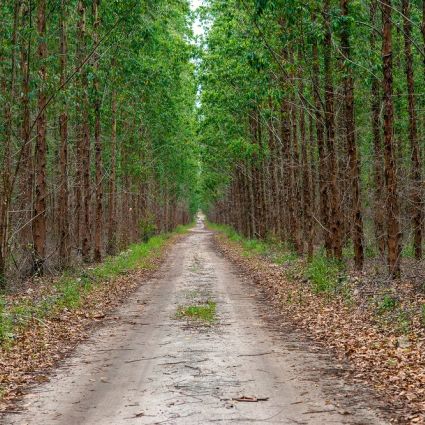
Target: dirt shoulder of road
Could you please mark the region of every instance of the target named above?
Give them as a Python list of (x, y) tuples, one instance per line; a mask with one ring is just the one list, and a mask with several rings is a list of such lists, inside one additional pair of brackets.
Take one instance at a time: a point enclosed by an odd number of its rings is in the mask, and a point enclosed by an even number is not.
[(222, 233), (216, 233), (215, 240), (218, 249), (264, 290), (271, 305), (279, 310), (287, 321), (323, 346), (326, 350), (330, 350), (339, 361), (347, 361), (349, 366), (346, 378), (352, 382), (362, 383), (372, 388), (387, 405), (394, 423), (425, 423), (425, 343), (423, 333), (414, 332), (406, 334), (382, 330), (369, 310), (363, 306), (348, 301), (343, 296), (315, 293), (307, 281), (299, 276), (290, 276), (283, 266), (276, 264), (260, 255), (246, 253), (240, 243), (231, 240)]
[[(59, 303), (45, 316), (39, 317), (35, 314), (25, 320), (25, 324), (13, 329), (14, 334), (12, 339), (3, 342), (0, 346), (0, 412), (13, 411), (21, 397), (31, 390), (32, 385), (48, 381), (48, 373), (65, 358), (102, 323), (119, 319), (113, 312), (127, 300), (128, 296), (149, 280), (167, 257), (170, 247), (180, 238), (185, 237), (185, 233), (178, 233), (164, 238), (152, 248), (143, 253), (143, 257), (132, 270), (121, 270), (92, 284), (89, 290), (83, 290), (78, 295), (78, 303)], [(13, 303), (20, 306), (25, 306), (29, 303), (42, 305), (43, 299), (55, 299), (55, 294), (51, 288), (54, 284), (45, 284), (44, 296), (37, 287), (32, 290), (13, 296)], [(64, 293), (66, 299), (75, 295)], [(82, 269), (83, 274), (88, 273)], [(120, 254), (125, 256), (127, 252)]]

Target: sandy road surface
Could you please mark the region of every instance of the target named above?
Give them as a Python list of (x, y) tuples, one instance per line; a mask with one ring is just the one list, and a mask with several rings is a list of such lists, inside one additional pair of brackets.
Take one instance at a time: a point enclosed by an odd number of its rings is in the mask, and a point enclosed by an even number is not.
[[(349, 391), (342, 398), (341, 393), (347, 390), (347, 386), (336, 377), (326, 378), (319, 374), (315, 378), (313, 371), (330, 362), (312, 353), (304, 352), (301, 342), (277, 331), (261, 318), (263, 307), (254, 294), (256, 288), (238, 276), (231, 264), (214, 250), (211, 233), (199, 226), (173, 247), (168, 258), (154, 279), (147, 282), (85, 343), (81, 345), (48, 382), (36, 388), (24, 400), (25, 412), (0, 419), (5, 424), (117, 425), (129, 424), (273, 424), (384, 424)], [(207, 300), (217, 301), (217, 323), (211, 327), (175, 318), (179, 306), (195, 304)], [(231, 399), (241, 396), (263, 397), (269, 400), (254, 402), (239, 402)], [(340, 405), (337, 397), (348, 402)]]

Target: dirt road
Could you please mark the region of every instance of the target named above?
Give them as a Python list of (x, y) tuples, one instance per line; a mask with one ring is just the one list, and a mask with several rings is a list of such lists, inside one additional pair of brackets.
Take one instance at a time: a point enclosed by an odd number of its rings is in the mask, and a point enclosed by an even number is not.
[[(265, 313), (254, 286), (240, 277), (229, 262), (215, 251), (211, 234), (200, 225), (173, 247), (168, 258), (155, 278), (143, 284), (121, 309), (108, 318), (107, 322), (65, 362), (48, 383), (42, 384), (24, 399), (25, 412), (4, 417), (5, 424), (117, 425), (128, 424), (205, 424), (209, 423), (276, 424), (383, 424), (346, 385), (336, 377), (324, 377), (320, 370), (330, 366), (329, 361), (307, 350), (295, 337), (283, 334), (262, 317)], [(208, 300), (217, 302), (217, 316), (214, 325), (191, 321), (177, 314), (180, 307), (199, 304)], [(264, 400), (253, 402), (232, 400), (243, 396), (256, 397)]]

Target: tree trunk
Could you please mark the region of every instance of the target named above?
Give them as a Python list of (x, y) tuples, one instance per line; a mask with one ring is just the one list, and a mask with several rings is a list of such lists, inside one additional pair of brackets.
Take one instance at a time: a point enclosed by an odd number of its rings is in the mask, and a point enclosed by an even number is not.
[[(77, 111), (80, 122), (78, 133), (77, 159), (78, 165), (78, 180), (77, 184), (79, 188), (76, 193), (77, 200), (76, 203), (76, 208), (79, 213), (79, 233), (81, 240), (81, 250), (83, 261), (89, 262), (90, 258), (90, 201), (91, 197), (90, 178), (90, 137), (88, 111), (88, 101), (87, 99), (88, 85), (87, 71), (83, 69), (80, 73), (79, 90), (79, 103), (77, 107)], [(86, 49), (85, 5), (83, 1), (79, 0), (78, 7), (79, 21), (78, 21), (79, 65), (84, 59), (84, 53)]]
[[(70, 256), (69, 231), (69, 208), (68, 203), (69, 199), (68, 184), (68, 118), (66, 98), (64, 95), (62, 98), (62, 111), (59, 118), (60, 140), (61, 138), (60, 153), (60, 168), (59, 197), (58, 201), (59, 209), (58, 219), (59, 221), (59, 253), (61, 266), (69, 266)], [(67, 57), (67, 44), (65, 20), (66, 6), (65, 0), (62, 0), (62, 7), (60, 19), (60, 81), (61, 85), (65, 84), (66, 79)]]
[[(301, 98), (299, 105), (299, 116), (300, 134), (301, 156), (302, 184), (302, 209), (304, 213), (303, 220), (303, 234), (307, 240), (307, 255), (309, 259), (313, 256), (313, 226), (312, 217), (313, 205), (311, 191), (311, 173), (307, 146), (306, 131), (305, 110), (306, 106), (304, 102), (304, 84), (302, 72), (300, 71), (298, 76), (299, 84), (298, 91)], [(299, 52), (299, 61), (302, 61), (302, 56)]]
[(392, 95), (393, 95), (392, 35), (392, 24), (391, 17), (392, 9), (391, 0), (382, 0), (382, 11), (383, 33), (382, 45), (383, 77), (384, 113), (384, 152), (385, 174), (386, 192), (387, 232), (388, 264), (390, 275), (394, 278), (400, 277), (400, 255), (401, 253), (400, 242), (401, 232), (400, 234), (399, 214), (400, 210), (397, 189), (396, 168), (394, 151), (393, 128), (394, 124)]
[[(30, 89), (30, 62), (31, 40), (31, 34), (29, 34), (27, 43), (21, 43), (21, 51), (20, 60), (22, 80), (21, 84), (22, 96), (22, 116), (21, 133), (22, 145), (20, 155), (17, 166), (17, 171), (22, 170), (19, 180), (20, 208), (23, 212), (22, 216), (23, 226), (20, 237), (23, 249), (26, 250), (30, 241), (31, 235), (32, 206), (33, 204), (32, 200), (34, 179), (33, 170), (33, 159), (31, 134)], [(31, 30), (32, 20), (32, 10), (23, 5), (21, 22), (23, 27), (28, 24)]]
[(414, 251), (416, 259), (421, 259), (422, 255), (422, 221), (423, 217), (422, 204), (421, 181), (421, 165), (420, 153), (417, 134), (417, 121), (415, 99), (413, 60), (411, 36), (412, 38), (412, 26), (410, 18), (410, 0), (402, 0), (402, 8), (404, 35), (405, 57), (405, 68), (408, 92), (409, 135), (410, 148), (411, 154), (411, 179), (410, 197), (412, 208), (412, 227), (414, 236), (413, 241)]
[[(3, 76), (2, 86), (4, 99), (6, 99), (4, 107), (4, 145), (1, 177), (0, 196), (0, 290), (5, 289), (6, 285), (5, 275), (6, 271), (6, 261), (8, 248), (9, 226), (9, 221), (8, 219), (13, 187), (12, 164), (11, 159), (12, 131), (13, 122), (12, 111), (12, 103), (15, 95), (15, 79), (16, 57), (15, 53), (17, 37), (17, 31), (20, 6), (18, 2), (15, 2), (12, 36), (12, 50), (10, 71), (10, 75)], [(9, 76), (9, 81), (6, 79)]]
[[(101, 261), (102, 238), (103, 224), (103, 200), (102, 167), (102, 155), (101, 132), (101, 102), (99, 86), (99, 62), (100, 58), (97, 52), (94, 56), (95, 64), (94, 90), (95, 96), (94, 104), (95, 118), (95, 131), (94, 135), (95, 139), (95, 158), (96, 180), (96, 201), (95, 224), (94, 251), (94, 260), (98, 262)], [(100, 22), (99, 13), (99, 0), (94, 0), (93, 3), (94, 27), (94, 40), (95, 46), (99, 41), (99, 26)]]
[(109, 255), (113, 255), (116, 251), (116, 229), (117, 225), (116, 214), (116, 155), (117, 133), (117, 122), (116, 115), (117, 111), (116, 102), (116, 94), (114, 89), (112, 92), (112, 111), (111, 150), (111, 159), (109, 183), (109, 198), (108, 203), (109, 207), (108, 214), (108, 236), (107, 251)]
[[(378, 245), (379, 252), (382, 257), (385, 253), (386, 242), (385, 221), (385, 215), (382, 206), (384, 202), (383, 194), (384, 182), (383, 170), (384, 166), (383, 161), (380, 118), (381, 103), (380, 84), (379, 79), (372, 75), (371, 91), (372, 129), (374, 156), (374, 214), (373, 212), (375, 237)], [(370, 4), (370, 23), (373, 28), (376, 24), (377, 5), (376, 0), (372, 0)], [(370, 39), (370, 51), (376, 51), (376, 33), (372, 29)]]
[(337, 259), (342, 259), (342, 224), (340, 198), (340, 192), (337, 180), (338, 178), (338, 169), (335, 150), (335, 124), (334, 101), (333, 72), (332, 74), (332, 36), (331, 29), (330, 0), (324, 0), (323, 16), (325, 24), (324, 47), (324, 78), (325, 100), (325, 117), (326, 139), (327, 153), (328, 157), (327, 164), (329, 172), (329, 189), (330, 233), (332, 252), (333, 257)]
[(43, 274), (43, 265), (45, 260), (46, 250), (46, 198), (47, 194), (46, 177), (46, 165), (47, 149), (46, 138), (47, 122), (45, 109), (47, 100), (46, 93), (47, 74), (46, 69), (47, 50), (46, 35), (46, 0), (39, 0), (37, 8), (37, 25), (39, 41), (38, 48), (39, 69), (40, 83), (38, 91), (38, 104), (37, 133), (35, 155), (35, 172), (36, 176), (35, 183), (35, 193), (32, 228), (34, 247), (33, 270), (35, 274)]
[(343, 63), (344, 76), (343, 83), (345, 110), (345, 133), (350, 173), (352, 226), (352, 237), (354, 248), (354, 256), (355, 266), (357, 270), (362, 270), (364, 259), (363, 242), (363, 222), (361, 206), (360, 183), (360, 167), (358, 155), (355, 128), (354, 99), (354, 87), (351, 68), (349, 63), (351, 59), (349, 26), (347, 18), (350, 15), (348, 9), (350, 0), (341, 0), (341, 8), (344, 19), (341, 31), (341, 48), (344, 64)]
[[(320, 64), (318, 54), (318, 49), (317, 42), (314, 38), (312, 42), (312, 86), (315, 108), (315, 119), (316, 135), (319, 161), (318, 159), (318, 175), (319, 179), (318, 183), (319, 189), (320, 217), (320, 223), (322, 230), (326, 252), (330, 255), (331, 253), (330, 228), (328, 182), (328, 177), (329, 171), (327, 165), (327, 156), (326, 147), (324, 141), (324, 121), (322, 111), (322, 105), (320, 93), (320, 84), (319, 80), (320, 70)], [(317, 19), (313, 16), (313, 22)]]

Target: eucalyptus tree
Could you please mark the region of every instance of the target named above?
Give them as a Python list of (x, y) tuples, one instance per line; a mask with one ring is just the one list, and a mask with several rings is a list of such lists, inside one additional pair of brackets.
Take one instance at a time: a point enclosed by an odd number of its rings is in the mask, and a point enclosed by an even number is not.
[(203, 14), (211, 27), (204, 42), (201, 67), (202, 102), (199, 116), (203, 161), (204, 205), (210, 204), (210, 218), (230, 224), (249, 237), (264, 238), (272, 236), (286, 242), (299, 252), (311, 256), (313, 249), (324, 247), (328, 256), (339, 260), (352, 248), (356, 269), (362, 269), (366, 250), (385, 256), (390, 276), (399, 277), (402, 244), (411, 245), (417, 259), (421, 258), (423, 203), (421, 152), (418, 143), (425, 129), (417, 124), (422, 113), (417, 105), (424, 86), (416, 68), (423, 66), (423, 12), (415, 2), (330, 0), (314, 1), (249, 0), (233, 1), (209, 0)]
[(199, 163), (195, 139), (195, 103), (196, 87), (194, 77), (193, 52), (189, 3), (185, 0), (175, 2), (142, 0), (123, 2), (113, 0), (97, 1), (78, 0), (32, 1), (8, 0), (2, 3), (1, 56), (1, 92), (2, 102), (0, 158), (2, 162), (0, 222), (0, 276), (23, 276), (30, 272), (42, 273), (83, 261), (99, 261), (105, 253), (113, 253), (145, 234), (143, 229), (150, 228), (150, 233), (170, 229), (182, 222), (187, 222), (196, 207), (194, 201)]

